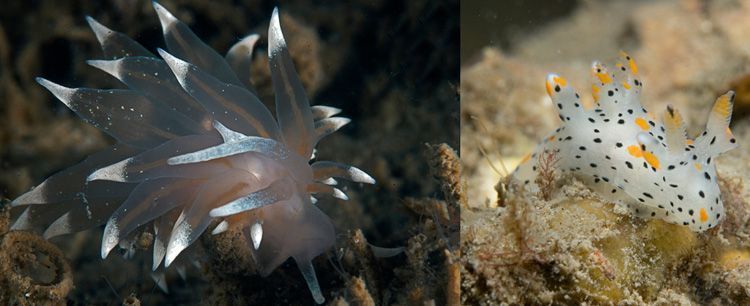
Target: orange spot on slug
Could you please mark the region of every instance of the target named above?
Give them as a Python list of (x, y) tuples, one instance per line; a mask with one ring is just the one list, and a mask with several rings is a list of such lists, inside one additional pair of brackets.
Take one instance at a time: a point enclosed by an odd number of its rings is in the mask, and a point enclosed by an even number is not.
[(630, 155), (637, 158), (643, 157), (643, 152), (639, 147), (635, 145), (630, 145), (632, 146), (628, 146), (627, 149)]
[(612, 82), (612, 78), (606, 73), (596, 73), (597, 78), (599, 79), (601, 83), (606, 84), (608, 84)]
[(545, 85), (546, 85), (546, 90), (549, 96), (552, 96), (553, 94), (553, 90), (552, 85), (548, 80)]
[(700, 221), (704, 223), (707, 222), (708, 218), (708, 215), (705, 209), (706, 208), (701, 208), (700, 211)]
[(554, 80), (555, 84), (559, 84), (561, 87), (565, 87), (567, 85), (567, 81), (564, 78), (560, 77), (553, 77), (553, 82)]
[(647, 163), (657, 170), (659, 169), (660, 164), (659, 160), (653, 153), (646, 151), (647, 152), (643, 152), (643, 156)]
[(725, 94), (725, 95), (720, 96), (717, 100), (714, 106), (712, 111), (721, 118), (727, 118), (730, 114), (731, 110), (730, 105), (729, 96)]
[(631, 58), (629, 61), (629, 65), (633, 74), (636, 75), (638, 74), (638, 68), (634, 60), (634, 59)]
[(634, 75), (638, 74), (638, 68), (633, 58), (629, 56), (626, 52), (622, 51), (620, 51), (620, 56), (626, 60), (627, 60), (630, 67), (630, 69)]
[(659, 159), (653, 153), (648, 151), (643, 151), (639, 146), (631, 145), (627, 147), (627, 149), (629, 154), (635, 158), (639, 158), (643, 157), (648, 164), (654, 168), (659, 170), (660, 164)]
[(651, 128), (650, 127), (646, 120), (640, 117), (639, 117), (635, 119), (635, 124), (639, 126), (642, 130), (647, 131)]

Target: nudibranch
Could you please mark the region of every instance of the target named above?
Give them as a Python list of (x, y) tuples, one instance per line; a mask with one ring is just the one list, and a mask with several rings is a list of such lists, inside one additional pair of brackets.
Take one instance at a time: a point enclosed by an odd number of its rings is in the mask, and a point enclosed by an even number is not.
[(647, 219), (658, 218), (670, 223), (688, 226), (692, 231), (701, 232), (716, 226), (726, 217), (717, 182), (715, 160), (720, 154), (736, 147), (736, 141), (729, 127), (733, 105), (734, 93), (730, 91), (716, 100), (708, 118), (704, 132), (694, 140), (687, 136), (685, 125), (679, 112), (668, 105), (660, 123), (641, 104), (639, 98), (643, 85), (634, 59), (622, 52), (613, 72), (598, 62), (594, 62), (591, 69), (593, 77), (592, 94), (596, 104), (587, 106), (566, 80), (555, 74), (547, 75), (546, 88), (563, 124), (544, 139), (533, 152), (526, 156), (512, 175), (512, 181), (535, 192), (541, 187), (536, 183), (542, 154), (553, 154), (559, 171), (569, 173), (606, 198), (629, 209), (636, 216)]
[(135, 229), (145, 226), (154, 233), (153, 270), (157, 269), (163, 261), (166, 268), (217, 219), (219, 225), (211, 231), (215, 234), (235, 227), (243, 233), (261, 274), (265, 276), (290, 257), (297, 263), (316, 302), (324, 301), (311, 260), (332, 247), (335, 241), (334, 228), (329, 217), (315, 205), (317, 195), (329, 195), (347, 201), (347, 196), (335, 186), (338, 178), (360, 183), (375, 184), (374, 178), (357, 168), (330, 161), (317, 161), (313, 153), (319, 141), (348, 123), (350, 119), (334, 116), (342, 110), (326, 106), (311, 106), (294, 66), (281, 30), (278, 11), (274, 9), (268, 31), (268, 54), (276, 107), (275, 118), (256, 96), (250, 82), (250, 61), (258, 34), (249, 35), (232, 46), (224, 58), (205, 44), (185, 25), (155, 1), (153, 5), (160, 21), (167, 50), (158, 49), (158, 57), (124, 34), (110, 30), (89, 16), (87, 20), (102, 48), (106, 60), (92, 60), (87, 63), (119, 79), (128, 89), (67, 88), (42, 78), (36, 80), (84, 120), (116, 139), (117, 143), (50, 177), (38, 186), (14, 200), (12, 206), (27, 206), (14, 224), (14, 229), (43, 229), (46, 238), (82, 230), (106, 223), (101, 246), (101, 257), (106, 257), (115, 246), (132, 238)]

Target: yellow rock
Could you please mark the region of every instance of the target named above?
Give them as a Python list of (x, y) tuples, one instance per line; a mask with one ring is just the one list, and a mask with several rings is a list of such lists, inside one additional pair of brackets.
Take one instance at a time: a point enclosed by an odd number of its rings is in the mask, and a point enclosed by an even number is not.
[(647, 246), (646, 252), (648, 256), (655, 257), (663, 262), (662, 266), (668, 267), (684, 257), (692, 253), (699, 243), (699, 240), (696, 233), (691, 231), (688, 227), (672, 224), (659, 220), (650, 220), (639, 231), (638, 236), (642, 237)]
[(727, 249), (722, 252), (719, 256), (719, 260), (720, 266), (727, 270), (732, 270), (741, 265), (744, 265), (750, 263), (750, 250), (744, 249)]

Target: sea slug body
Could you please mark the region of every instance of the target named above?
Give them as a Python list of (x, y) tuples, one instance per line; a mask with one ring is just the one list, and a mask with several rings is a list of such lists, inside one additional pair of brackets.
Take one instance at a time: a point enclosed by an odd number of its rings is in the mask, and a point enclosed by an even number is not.
[(563, 124), (542, 141), (533, 152), (526, 156), (511, 177), (513, 182), (535, 193), (540, 187), (536, 184), (541, 154), (554, 154), (557, 159), (556, 167), (563, 173), (570, 173), (603, 196), (627, 208), (634, 214), (642, 218), (659, 218), (671, 223), (687, 226), (693, 231), (701, 232), (716, 226), (726, 217), (717, 182), (715, 161), (717, 156), (736, 147), (737, 143), (729, 127), (733, 105), (734, 93), (730, 91), (717, 99), (710, 113), (704, 132), (694, 140), (688, 137), (680, 113), (669, 105), (660, 122), (640, 104), (639, 97), (643, 84), (638, 75), (638, 68), (633, 58), (622, 52), (614, 71), (608, 71), (604, 65), (594, 61), (591, 70), (593, 77), (592, 93), (596, 105), (587, 107), (567, 81), (558, 75), (550, 74), (546, 81), (546, 88)]
[(67, 88), (42, 78), (36, 80), (83, 119), (117, 140), (116, 144), (53, 176), (12, 202), (13, 207), (27, 207), (14, 224), (13, 229), (43, 229), (46, 238), (78, 231), (105, 224), (100, 254), (104, 258), (117, 246), (132, 240), (137, 227), (153, 232), (153, 269), (170, 266), (216, 219), (220, 222), (211, 232), (217, 234), (232, 228), (242, 230), (261, 275), (266, 276), (290, 257), (297, 263), (316, 302), (323, 304), (324, 300), (311, 260), (333, 246), (336, 237), (330, 218), (315, 205), (316, 197), (327, 195), (346, 200), (347, 196), (335, 186), (338, 178), (360, 183), (375, 184), (374, 179), (358, 168), (329, 161), (315, 161), (314, 150), (320, 140), (348, 123), (350, 119), (334, 116), (342, 110), (325, 106), (311, 106), (295, 69), (281, 30), (278, 9), (273, 12), (268, 33), (268, 53), (276, 109), (275, 116), (258, 100), (250, 83), (249, 64), (258, 35), (249, 35), (235, 44), (225, 56), (221, 56), (203, 42), (184, 24), (157, 2), (153, 6), (159, 17), (167, 48), (155, 55), (123, 34), (110, 30), (88, 16), (88, 22), (102, 47), (106, 60), (92, 60), (87, 63), (119, 79), (128, 89)]

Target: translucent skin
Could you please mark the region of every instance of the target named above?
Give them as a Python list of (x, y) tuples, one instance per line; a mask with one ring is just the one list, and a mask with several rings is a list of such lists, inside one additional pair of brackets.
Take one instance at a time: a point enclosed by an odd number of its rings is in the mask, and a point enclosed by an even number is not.
[(570, 173), (606, 198), (626, 207), (635, 215), (642, 218), (659, 218), (671, 223), (687, 226), (693, 231), (701, 232), (719, 225), (725, 216), (717, 180), (715, 161), (720, 154), (736, 147), (736, 142), (729, 128), (734, 93), (730, 92), (717, 98), (709, 117), (705, 132), (694, 140), (688, 138), (679, 112), (668, 106), (661, 123), (640, 104), (639, 96), (642, 85), (635, 62), (628, 54), (623, 53), (613, 72), (596, 62), (592, 65), (594, 106), (587, 106), (564, 78), (550, 73), (545, 86), (559, 114), (562, 125), (542, 141), (533, 153), (529, 154), (514, 172), (512, 178), (515, 183), (535, 192), (539, 190), (536, 181), (543, 155), (552, 154), (557, 161), (554, 166), (562, 173)]
[[(335, 241), (334, 228), (328, 217), (309, 202), (309, 198), (302, 199), (299, 192), (289, 200), (280, 202), (261, 209), (257, 212), (258, 216), (262, 216), (264, 234), (262, 247), (253, 251), (260, 268), (260, 273), (264, 276), (269, 274), (289, 257), (293, 258), (298, 262), (308, 262), (332, 246)], [(243, 228), (250, 230), (249, 226)]]
[(269, 28), (269, 63), (276, 100), (276, 119), (252, 92), (248, 67), (258, 35), (250, 35), (238, 41), (223, 58), (204, 43), (162, 6), (154, 2), (163, 30), (168, 52), (159, 48), (157, 57), (127, 36), (108, 29), (91, 18), (86, 18), (102, 46), (106, 60), (91, 60), (89, 64), (117, 78), (129, 88), (109, 90), (65, 87), (41, 78), (36, 80), (82, 118), (117, 140), (114, 146), (92, 155), (82, 162), (58, 173), (12, 202), (12, 206), (26, 206), (26, 211), (15, 221), (14, 229), (43, 229), (47, 238), (106, 224), (102, 241), (101, 256), (106, 257), (115, 246), (128, 244), (135, 229), (147, 225), (154, 229), (153, 269), (170, 266), (204, 232), (214, 219), (222, 220), (212, 232), (217, 235), (231, 227), (242, 229), (263, 275), (267, 275), (290, 257), (296, 261), (316, 302), (324, 302), (311, 261), (333, 245), (336, 235), (330, 219), (314, 205), (313, 195), (327, 194), (346, 201), (346, 195), (336, 187), (334, 177), (356, 182), (374, 184), (374, 179), (355, 167), (324, 161), (310, 162), (318, 141), (348, 123), (349, 119), (335, 116), (340, 110), (325, 106), (311, 106), (294, 67), (281, 30), (278, 11), (274, 10)]

